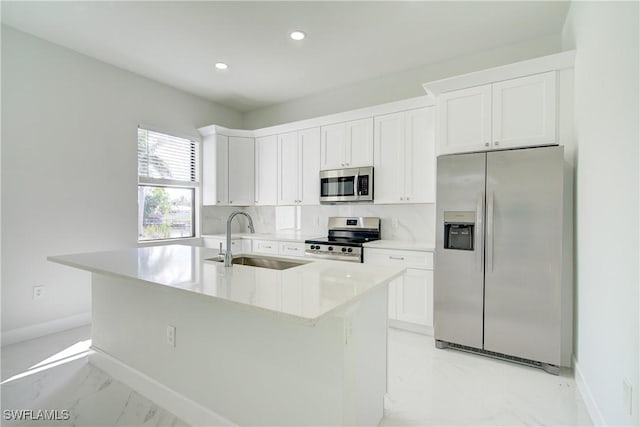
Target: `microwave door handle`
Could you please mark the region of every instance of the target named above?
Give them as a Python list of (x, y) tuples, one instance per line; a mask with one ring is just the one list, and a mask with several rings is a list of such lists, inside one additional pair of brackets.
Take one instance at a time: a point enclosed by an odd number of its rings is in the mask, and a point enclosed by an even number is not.
[(360, 193), (361, 191), (359, 187), (360, 186), (359, 179), (359, 171), (358, 169), (355, 175), (355, 198), (358, 199), (359, 199)]

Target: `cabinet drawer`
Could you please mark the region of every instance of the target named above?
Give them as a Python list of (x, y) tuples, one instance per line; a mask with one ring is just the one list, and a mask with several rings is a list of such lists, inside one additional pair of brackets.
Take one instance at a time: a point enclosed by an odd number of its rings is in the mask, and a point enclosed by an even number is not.
[(300, 256), (300, 257), (304, 256), (305, 247), (305, 243), (291, 242), (279, 242), (279, 254), (289, 256)]
[(278, 241), (262, 240), (253, 240), (253, 253), (257, 253), (278, 254)]
[[(203, 243), (205, 247), (215, 249), (219, 249), (221, 243), (223, 251), (226, 250), (226, 239), (203, 237)], [(243, 247), (243, 239), (231, 239), (231, 246), (232, 252), (241, 252)]]
[(395, 265), (402, 265), (406, 267), (433, 270), (433, 252), (382, 249), (372, 248), (365, 248), (364, 257), (364, 263)]

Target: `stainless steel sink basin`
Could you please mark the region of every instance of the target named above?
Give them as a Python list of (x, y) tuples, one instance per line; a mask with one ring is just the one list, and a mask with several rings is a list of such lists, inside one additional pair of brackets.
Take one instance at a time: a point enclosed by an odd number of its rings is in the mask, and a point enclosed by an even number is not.
[[(236, 264), (255, 267), (266, 268), (278, 270), (283, 270), (299, 266), (307, 263), (307, 261), (299, 261), (287, 260), (255, 256), (239, 256), (232, 259), (232, 264)], [(216, 257), (210, 259), (211, 261), (224, 262), (223, 258)]]

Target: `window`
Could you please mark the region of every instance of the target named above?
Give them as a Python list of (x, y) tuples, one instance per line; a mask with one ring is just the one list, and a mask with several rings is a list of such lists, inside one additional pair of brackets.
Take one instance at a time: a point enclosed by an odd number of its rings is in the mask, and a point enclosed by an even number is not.
[(196, 141), (160, 133), (138, 127), (138, 241), (195, 237), (196, 191), (198, 187), (198, 145)]

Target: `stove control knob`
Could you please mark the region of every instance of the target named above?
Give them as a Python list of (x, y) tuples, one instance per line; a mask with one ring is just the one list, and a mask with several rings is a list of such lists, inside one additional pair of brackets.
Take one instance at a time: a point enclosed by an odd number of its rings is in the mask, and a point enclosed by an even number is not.
[(328, 251), (333, 251), (333, 247), (329, 246), (328, 249)]
[(347, 250), (348, 249), (344, 247), (340, 250), (343, 252), (346, 252)]
[(311, 245), (311, 249), (320, 249), (320, 246), (318, 245)]
[(348, 248), (347, 250), (349, 253), (353, 252), (353, 249), (352, 248)]

